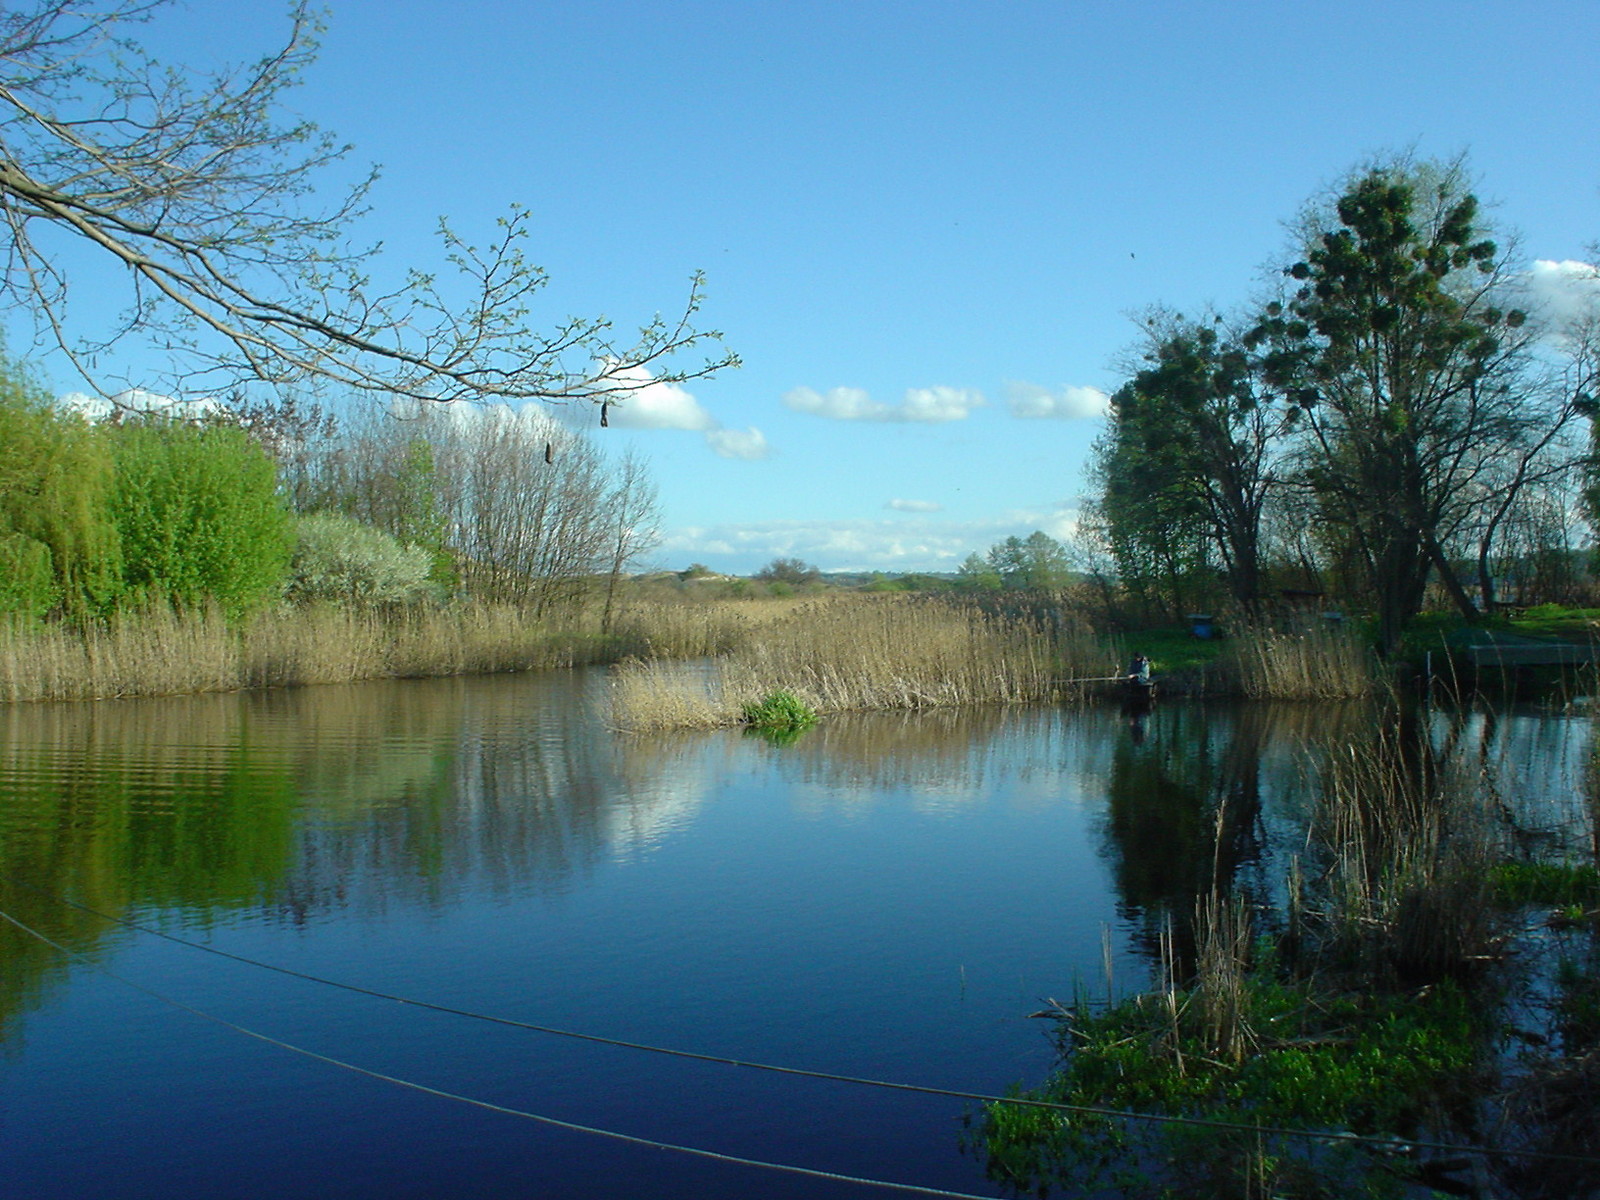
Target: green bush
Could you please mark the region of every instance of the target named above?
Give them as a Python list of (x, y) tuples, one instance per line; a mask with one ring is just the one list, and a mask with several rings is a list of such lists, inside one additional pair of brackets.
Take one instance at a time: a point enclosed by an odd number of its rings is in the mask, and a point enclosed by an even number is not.
[(429, 594), (432, 557), (427, 549), (406, 545), (393, 536), (344, 515), (323, 512), (300, 518), (297, 527), (297, 546), (291, 563), (287, 593), (290, 599), (303, 602), (321, 600), (375, 603), (404, 602)]
[(746, 703), (742, 709), (742, 718), (745, 724), (757, 729), (778, 730), (795, 730), (802, 729), (814, 723), (817, 717), (815, 710), (793, 692), (786, 690), (777, 690), (759, 700)]
[(18, 614), (31, 619), (43, 618), (55, 605), (60, 593), (53, 575), (51, 550), (42, 542), (13, 531), (0, 531), (0, 614)]
[(255, 608), (280, 595), (291, 556), (291, 519), (276, 489), (276, 467), (244, 429), (225, 425), (193, 425), (151, 419), (109, 429), (116, 474), (111, 511), (121, 540), (124, 579), (129, 597), (142, 602), (165, 600), (187, 609), (213, 601), (232, 616)]

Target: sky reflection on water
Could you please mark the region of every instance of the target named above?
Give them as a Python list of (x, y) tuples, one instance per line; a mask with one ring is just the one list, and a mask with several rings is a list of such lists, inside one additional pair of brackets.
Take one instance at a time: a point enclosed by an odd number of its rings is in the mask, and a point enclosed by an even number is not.
[[(118, 973), (234, 1021), (410, 1079), (578, 1121), (755, 1157), (985, 1194), (995, 1191), (958, 1143), (963, 1104), (762, 1076), (449, 1020), (227, 963), (60, 906), (57, 896), (264, 962), (477, 1011), (716, 1054), (983, 1091), (1039, 1080), (1052, 1061), (1046, 1025), (1026, 1018), (1049, 997), (1105, 988), (1101, 934), (1110, 929), (1115, 988), (1144, 986), (1158, 923), (1224, 872), (1245, 892), (1275, 889), (1315, 798), (1319, 756), (1371, 733), (1372, 710), (1163, 706), (1137, 732), (1117, 710), (1005, 709), (831, 718), (788, 747), (731, 732), (633, 738), (605, 728), (603, 675), (581, 674), (394, 683), (156, 701), (0, 708), (0, 899), (7, 910)], [(9, 928), (0, 929), (0, 1155), (18, 1196), (603, 1196), (832, 1195), (826, 1187), (584, 1138), (392, 1090), (252, 1043), (160, 1006)], [(1436, 716), (1424, 733), (1438, 751), (1484, 764), (1527, 822), (1587, 831), (1588, 722), (1557, 716)]]

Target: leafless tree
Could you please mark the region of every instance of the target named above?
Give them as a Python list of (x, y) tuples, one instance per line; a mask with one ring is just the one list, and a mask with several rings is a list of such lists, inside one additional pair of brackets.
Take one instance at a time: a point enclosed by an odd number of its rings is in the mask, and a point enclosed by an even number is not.
[(660, 536), (660, 512), (657, 489), (649, 476), (645, 461), (630, 451), (618, 465), (615, 484), (607, 500), (609, 527), (607, 552), (605, 601), (602, 618), (602, 633), (611, 632), (617, 587), (624, 570), (656, 545)]
[[(675, 317), (655, 317), (633, 337), (617, 337), (605, 318), (570, 318), (547, 333), (532, 328), (531, 302), (547, 283), (546, 273), (523, 256), (530, 215), (514, 207), (485, 246), (470, 245), (441, 221), (440, 229), (450, 281), (413, 267), (391, 288), (372, 283), (378, 250), (351, 245), (352, 226), (367, 212), (373, 173), (321, 207), (316, 192), (350, 150), (310, 122), (287, 114), (282, 99), (317, 55), (318, 20), (301, 2), (292, 6), (285, 43), (257, 61), (207, 74), (165, 66), (144, 50), (134, 35), (169, 0), (108, 0), (101, 8), (65, 0), (36, 0), (0, 11), (0, 213), (6, 244), (0, 248), (0, 284), (13, 302), (35, 313), (43, 339), (60, 347), (92, 384), (99, 353), (134, 333), (175, 354), (188, 386), (219, 390), (248, 379), (277, 385), (320, 379), (362, 392), (441, 402), (468, 400), (608, 401), (636, 389), (641, 368), (668, 382), (701, 377), (738, 361), (721, 347), (719, 334), (693, 327), (703, 292), (699, 274)], [(116, 327), (93, 339), (80, 337), (68, 312), (68, 257), (86, 245), (122, 269), (130, 304)], [(703, 364), (670, 370), (664, 360), (691, 347), (710, 351)]]

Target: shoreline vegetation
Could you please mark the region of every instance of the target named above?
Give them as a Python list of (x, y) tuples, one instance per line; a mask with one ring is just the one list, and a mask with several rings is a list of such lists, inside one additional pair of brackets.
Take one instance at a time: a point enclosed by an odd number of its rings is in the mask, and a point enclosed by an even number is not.
[(951, 595), (825, 592), (776, 597), (693, 600), (635, 595), (604, 616), (594, 604), (541, 616), (512, 604), (362, 606), (327, 603), (277, 607), (233, 618), (214, 607), (180, 612), (162, 604), (96, 621), (0, 620), (0, 702), (103, 699), (603, 665), (613, 667), (613, 724), (630, 731), (738, 726), (746, 707), (777, 691), (790, 692), (816, 713), (1079, 701), (1116, 692), (1131, 648), (1155, 642), (1150, 652), (1167, 694), (1287, 699), (1352, 698), (1381, 691), (1385, 674), (1355, 633), (1314, 628), (1296, 632), (1245, 629), (1221, 643), (1102, 633), (1077, 607), (1051, 600), (1005, 605)]
[[(1420, 677), (1425, 654), (1431, 654), (1434, 681), (1452, 692), (1526, 690), (1563, 696), (1592, 689), (1594, 667), (1479, 674), (1455, 652), (1449, 621), (1425, 620), (1398, 657), (1380, 661), (1365, 622), (1337, 625), (1283, 616), (1257, 626), (1224, 617), (1225, 636), (1203, 641), (1179, 626), (1114, 632), (1073, 592), (984, 595), (836, 589), (700, 596), (637, 582), (541, 613), (526, 604), (474, 601), (368, 604), (328, 601), (277, 605), (239, 615), (215, 606), (177, 608), (163, 603), (76, 621), (0, 615), (0, 703), (105, 699), (593, 666), (612, 667), (612, 724), (622, 730), (704, 729), (740, 725), (745, 707), (779, 691), (790, 692), (816, 714), (1118, 699), (1132, 651), (1148, 656), (1162, 697), (1328, 701), (1387, 695)], [(1512, 641), (1591, 645), (1598, 626), (1590, 610), (1533, 611), (1514, 625), (1500, 619)]]
[[(975, 1143), (995, 1181), (1041, 1197), (1056, 1186), (1121, 1196), (1212, 1195), (1287, 1197), (1458, 1195), (1546, 1198), (1592, 1195), (1600, 1179), (1600, 1129), (1593, 1117), (1600, 1076), (1600, 878), (1593, 863), (1530, 856), (1529, 843), (1544, 840), (1546, 856), (1580, 853), (1574, 837), (1519, 822), (1474, 745), (1437, 742), (1413, 710), (1391, 705), (1381, 720), (1345, 745), (1307, 745), (1307, 769), (1319, 785), (1303, 843), (1280, 886), (1261, 888), (1227, 870), (1202, 883), (1189, 913), (1178, 904), (1166, 911), (1154, 988), (1128, 997), (1093, 998), (1081, 981), (1072, 999), (1036, 1015), (1052, 1019), (1059, 1063), (1049, 1078), (1014, 1098), (1090, 1109), (1072, 1114), (1004, 1102), (987, 1105), (975, 1121)], [(1156, 1123), (1113, 1119), (1110, 1110), (1152, 1114)]]
[[(991, 596), (814, 590), (786, 596), (696, 598), (635, 588), (602, 613), (598, 601), (540, 619), (517, 605), (280, 606), (242, 617), (158, 607), (87, 624), (0, 621), (0, 702), (136, 696), (610, 664), (611, 725), (628, 732), (745, 727), (780, 746), (831, 713), (1120, 699), (1130, 652), (1147, 654), (1165, 695), (1306, 701), (1313, 717), (1335, 700), (1364, 699), (1372, 718), (1346, 740), (1307, 737), (1302, 758), (1317, 786), (1303, 841), (1280, 883), (1244, 877), (1229, 847), (1260, 820), (1260, 794), (1232, 787), (1200, 821), (1212, 828), (1192, 906), (1167, 905), (1153, 988), (1094, 1000), (1084, 988), (1050, 1009), (1059, 1056), (1052, 1073), (1012, 1092), (1017, 1100), (1150, 1114), (1179, 1123), (1149, 1125), (999, 1102), (972, 1113), (966, 1139), (992, 1179), (1020, 1193), (1095, 1185), (1108, 1195), (1223, 1194), (1250, 1196), (1416, 1195), (1423, 1188), (1553, 1199), (1594, 1189), (1593, 1093), (1600, 1079), (1600, 879), (1579, 840), (1593, 840), (1600, 757), (1590, 763), (1588, 831), (1524, 826), (1470, 738), (1438, 740), (1399, 686), (1412, 661), (1376, 659), (1365, 625), (1283, 620), (1273, 629), (1224, 620), (1227, 637), (1204, 641), (1181, 629), (1108, 634), (1067, 593)], [(1521, 1150), (1585, 1159), (1542, 1181)], [(1416, 644), (1447, 647), (1444, 627), (1423, 627)], [(1426, 1149), (1430, 1141), (1466, 1149), (1446, 1154)]]

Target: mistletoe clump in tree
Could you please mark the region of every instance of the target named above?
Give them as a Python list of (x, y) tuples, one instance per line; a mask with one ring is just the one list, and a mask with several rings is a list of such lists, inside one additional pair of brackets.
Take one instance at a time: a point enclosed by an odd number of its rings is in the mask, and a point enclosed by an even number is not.
[(1531, 331), (1523, 309), (1507, 304), (1507, 260), (1483, 223), (1478, 200), (1465, 186), (1460, 167), (1402, 163), (1367, 168), (1354, 177), (1329, 210), (1313, 211), (1307, 221), (1306, 254), (1284, 272), (1297, 285), (1284, 303), (1272, 303), (1251, 336), (1268, 383), (1283, 390), (1304, 413), (1303, 481), (1357, 552), (1377, 606), (1382, 649), (1393, 650), (1407, 621), (1420, 610), (1427, 581), (1434, 570), (1466, 614), (1473, 612), (1446, 550), (1489, 499), (1504, 493), (1504, 464), (1526, 458), (1549, 436), (1553, 421), (1527, 387)]

